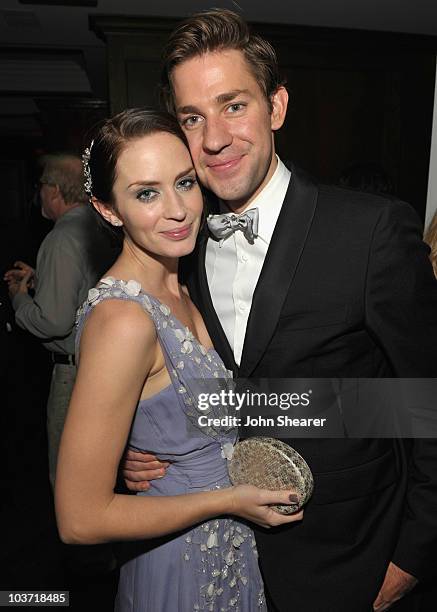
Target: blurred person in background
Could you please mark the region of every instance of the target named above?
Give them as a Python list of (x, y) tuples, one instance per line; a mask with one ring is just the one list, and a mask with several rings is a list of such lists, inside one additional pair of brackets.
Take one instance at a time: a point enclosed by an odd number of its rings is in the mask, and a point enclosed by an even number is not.
[[(56, 224), (43, 241), (38, 252), (36, 270), (22, 261), (16, 261), (13, 268), (4, 273), (17, 325), (39, 338), (50, 353), (53, 364), (53, 370), (47, 408), (47, 421), (49, 456), (49, 474), (52, 487), (54, 483), (59, 442), (76, 374), (74, 354), (74, 324), (77, 310), (85, 299), (88, 291), (112, 262), (115, 255), (106, 235), (96, 225), (93, 213), (87, 205), (88, 201), (83, 185), (84, 179), (81, 159), (73, 155), (61, 153), (46, 156), (43, 172), (40, 181), (40, 192), (42, 215)], [(29, 294), (30, 289), (34, 290), (34, 296)]]
[(429, 246), (431, 250), (430, 255), (430, 260), (432, 264), (435, 275), (437, 279), (437, 211), (436, 211), (426, 231), (424, 236), (424, 240)]
[(341, 174), (338, 182), (339, 186), (376, 194), (385, 195), (390, 195), (394, 193), (394, 188), (392, 179), (384, 169), (378, 162), (371, 161), (367, 162), (355, 162), (349, 165)]

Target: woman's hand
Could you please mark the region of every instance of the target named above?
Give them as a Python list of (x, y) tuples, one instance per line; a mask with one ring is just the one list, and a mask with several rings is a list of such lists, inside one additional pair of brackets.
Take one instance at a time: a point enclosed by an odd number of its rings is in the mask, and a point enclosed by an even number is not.
[(268, 528), (302, 520), (303, 516), (303, 510), (290, 515), (283, 515), (270, 508), (271, 505), (285, 505), (297, 502), (298, 496), (292, 491), (272, 491), (256, 487), (252, 485), (238, 485), (231, 488), (232, 510), (231, 508), (230, 513), (238, 516), (255, 523), (263, 527)]

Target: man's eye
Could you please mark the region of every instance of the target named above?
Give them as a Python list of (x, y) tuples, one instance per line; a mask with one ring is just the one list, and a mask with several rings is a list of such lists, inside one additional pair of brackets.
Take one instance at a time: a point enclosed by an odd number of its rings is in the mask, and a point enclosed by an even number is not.
[(153, 200), (157, 195), (157, 193), (155, 190), (147, 189), (143, 189), (137, 193), (136, 198), (141, 201), (145, 202), (149, 202)]
[(189, 127), (194, 127), (200, 123), (202, 119), (200, 116), (191, 116), (184, 119), (182, 123), (184, 127), (191, 128)]
[(197, 182), (197, 180), (193, 177), (188, 177), (181, 179), (177, 184), (177, 188), (183, 191), (189, 191)]
[(242, 110), (245, 106), (245, 104), (241, 103), (234, 103), (228, 107), (228, 111), (232, 113), (238, 112), (238, 111)]

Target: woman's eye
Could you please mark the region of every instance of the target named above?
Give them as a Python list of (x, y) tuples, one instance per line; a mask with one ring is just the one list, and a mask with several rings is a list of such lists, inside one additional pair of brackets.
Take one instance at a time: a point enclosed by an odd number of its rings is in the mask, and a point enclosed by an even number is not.
[(188, 177), (181, 179), (177, 184), (177, 188), (183, 191), (187, 191), (191, 189), (197, 182), (197, 180), (193, 177)]
[(150, 189), (143, 189), (137, 193), (136, 198), (141, 201), (145, 202), (149, 202), (153, 200), (157, 195), (157, 191)]

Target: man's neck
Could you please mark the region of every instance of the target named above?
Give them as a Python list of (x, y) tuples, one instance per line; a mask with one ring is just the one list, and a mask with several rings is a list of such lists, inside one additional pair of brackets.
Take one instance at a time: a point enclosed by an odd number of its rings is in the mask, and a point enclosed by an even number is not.
[(56, 222), (57, 221), (66, 214), (72, 210), (77, 208), (81, 206), (85, 206), (85, 204), (77, 203), (72, 204), (64, 205), (61, 210), (55, 221)]

